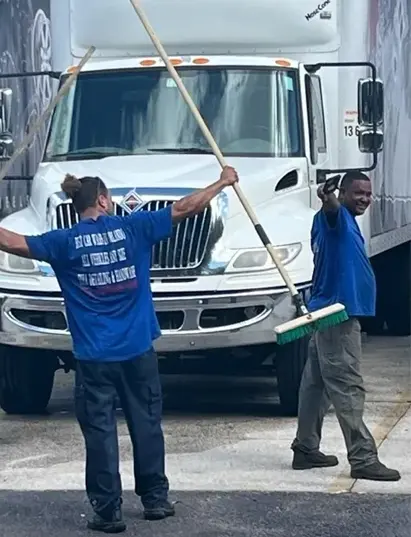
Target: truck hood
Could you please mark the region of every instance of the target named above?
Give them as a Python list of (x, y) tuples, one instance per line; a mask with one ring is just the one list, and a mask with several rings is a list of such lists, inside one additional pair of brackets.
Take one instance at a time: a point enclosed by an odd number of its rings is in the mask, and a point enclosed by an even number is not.
[[(53, 193), (61, 191), (60, 185), (67, 172), (79, 176), (100, 176), (109, 188), (139, 188), (167, 189), (175, 187), (191, 189), (203, 188), (218, 179), (221, 169), (214, 155), (163, 155), (141, 155), (109, 157), (97, 160), (83, 160), (45, 163), (41, 163), (33, 183), (31, 203), (40, 220), (45, 221), (48, 199)], [(312, 212), (309, 208), (309, 193), (307, 187), (304, 194), (296, 196), (297, 189), (292, 187), (275, 192), (276, 187), (284, 176), (295, 170), (301, 183), (306, 181), (306, 159), (289, 159), (230, 157), (227, 162), (238, 170), (240, 181), (240, 186), (247, 199), (258, 215), (264, 215), (269, 206), (271, 225), (281, 243), (301, 237), (301, 229), (305, 227), (305, 213), (311, 220)], [(236, 220), (236, 228), (232, 230), (231, 236), (244, 233), (244, 221), (248, 232), (254, 236), (255, 232), (249, 222), (246, 214), (233, 189), (229, 188), (225, 190), (228, 198), (228, 221)], [(278, 197), (278, 206), (273, 211), (273, 204)]]
[[(207, 155), (158, 155), (150, 156), (115, 157), (98, 160), (88, 160), (41, 164), (34, 179), (30, 206), (23, 210), (12, 214), (2, 221), (2, 226), (22, 234), (37, 234), (47, 231), (47, 203), (50, 196), (61, 191), (60, 185), (67, 172), (78, 176), (99, 175), (109, 188), (139, 188), (168, 189), (178, 187), (192, 189), (202, 188), (219, 178), (220, 168), (214, 157)], [(287, 267), (293, 282), (310, 282), (312, 270), (312, 255), (309, 241), (314, 210), (310, 208), (310, 191), (307, 179), (305, 159), (231, 158), (227, 161), (238, 170), (241, 188), (274, 246), (302, 243), (301, 253)], [(262, 247), (261, 241), (232, 188), (225, 189), (228, 200), (228, 211), (222, 237), (218, 242), (216, 259), (225, 259), (228, 251)], [(222, 275), (199, 279), (193, 286), (210, 291), (217, 290), (252, 289), (270, 286), (283, 286), (283, 280), (277, 272), (268, 271), (263, 274), (246, 273)], [(12, 278), (7, 275), (8, 281), (7, 288), (56, 291), (59, 287), (56, 278)], [(294, 171), (298, 174), (298, 185), (275, 191), (276, 186), (289, 173)], [(162, 282), (161, 291), (176, 291), (176, 283)]]
[[(221, 171), (219, 164), (213, 155), (142, 155), (111, 157), (95, 160), (70, 161), (46, 163), (40, 165), (33, 190), (33, 202), (43, 210), (48, 197), (53, 193), (61, 190), (60, 185), (67, 172), (78, 176), (100, 176), (109, 188), (117, 188), (122, 187), (137, 188), (141, 187), (154, 189), (175, 187), (199, 189), (205, 187), (218, 179)], [(241, 189), (253, 205), (273, 197), (275, 187), (284, 175), (293, 170), (303, 174), (305, 159), (241, 158), (229, 158), (229, 164), (235, 167), (239, 173)], [(227, 189), (230, 200), (230, 217), (237, 213), (240, 207), (233, 192)]]

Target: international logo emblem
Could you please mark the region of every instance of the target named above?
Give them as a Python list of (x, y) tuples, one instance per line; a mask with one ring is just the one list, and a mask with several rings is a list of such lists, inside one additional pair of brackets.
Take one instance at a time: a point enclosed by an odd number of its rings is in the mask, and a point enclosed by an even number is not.
[(135, 190), (132, 190), (124, 197), (121, 203), (121, 205), (128, 213), (132, 213), (140, 209), (144, 204), (145, 203), (143, 199), (139, 196)]

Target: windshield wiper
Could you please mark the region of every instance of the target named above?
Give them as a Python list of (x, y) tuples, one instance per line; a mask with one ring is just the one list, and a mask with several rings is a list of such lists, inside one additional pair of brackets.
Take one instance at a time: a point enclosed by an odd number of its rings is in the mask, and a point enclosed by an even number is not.
[(154, 153), (183, 153), (212, 154), (210, 149), (195, 147), (169, 148), (156, 147), (148, 148), (140, 149), (134, 152), (125, 149), (109, 150), (105, 148), (99, 149), (82, 149), (70, 151), (63, 153), (52, 154), (49, 158), (50, 161), (62, 159), (70, 160), (93, 159), (101, 159), (114, 156), (126, 156), (147, 154)]
[(54, 154), (50, 156), (50, 160), (61, 159), (73, 160), (80, 159), (89, 159), (100, 158), (100, 159), (113, 156), (128, 155), (133, 154), (129, 151), (125, 150), (115, 150), (115, 151), (92, 149), (88, 150), (84, 149), (69, 151), (64, 153), (60, 153)]
[(150, 152), (174, 153), (185, 153), (210, 154), (212, 153), (211, 149), (198, 147), (181, 147), (177, 148), (157, 147), (150, 147), (146, 150)]

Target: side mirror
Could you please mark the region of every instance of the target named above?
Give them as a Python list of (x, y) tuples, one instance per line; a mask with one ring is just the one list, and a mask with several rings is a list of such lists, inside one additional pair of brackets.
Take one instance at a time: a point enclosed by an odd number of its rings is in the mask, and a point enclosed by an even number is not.
[(358, 122), (361, 127), (373, 127), (375, 125), (379, 126), (383, 124), (384, 118), (384, 92), (383, 83), (380, 79), (376, 79), (375, 82), (370, 78), (358, 80)]
[(377, 129), (375, 133), (373, 129), (365, 128), (360, 128), (358, 132), (358, 143), (359, 151), (363, 153), (372, 154), (378, 153), (382, 151), (383, 147), (384, 136), (381, 129)]
[(14, 151), (14, 142), (11, 133), (11, 118), (12, 96), (12, 90), (7, 88), (8, 89), (0, 89), (0, 162), (9, 160)]
[(12, 99), (12, 90), (8, 88), (4, 89), (0, 89), (0, 118), (2, 121), (2, 128), (0, 132), (4, 133), (5, 132), (10, 133), (11, 129), (11, 121)]
[(358, 80), (358, 122), (359, 126), (358, 133), (358, 146), (361, 153), (373, 154), (381, 152), (383, 148), (383, 140), (384, 136), (383, 132), (384, 112), (384, 89), (382, 81), (379, 78), (374, 81), (370, 78)]
[(14, 142), (12, 136), (8, 134), (1, 134), (0, 132), (0, 162), (9, 160), (13, 154), (14, 152)]

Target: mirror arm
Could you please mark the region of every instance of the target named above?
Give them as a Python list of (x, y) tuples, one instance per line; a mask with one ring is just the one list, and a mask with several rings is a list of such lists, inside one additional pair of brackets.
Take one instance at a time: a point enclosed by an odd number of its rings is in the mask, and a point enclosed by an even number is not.
[(57, 71), (33, 71), (33, 72), (11, 73), (6, 73), (8, 74), (1, 73), (0, 75), (0, 79), (22, 78), (40, 76), (50, 76), (50, 77), (55, 79), (59, 79), (62, 73)]
[(324, 183), (326, 180), (326, 176), (333, 174), (338, 174), (352, 172), (368, 172), (372, 171), (377, 167), (378, 161), (378, 155), (377, 151), (372, 153), (373, 159), (372, 164), (368, 167), (345, 168), (337, 169), (317, 169), (317, 184)]
[(371, 69), (373, 81), (377, 80), (377, 72), (376, 67), (373, 63), (369, 62), (323, 62), (325, 63), (307, 64), (303, 64), (308, 73), (313, 74), (320, 70), (321, 68), (326, 67), (368, 67)]
[[(377, 79), (377, 70), (375, 65), (371, 62), (322, 62), (324, 63), (309, 64), (305, 64), (304, 67), (309, 74), (317, 73), (322, 67), (334, 67), (338, 68), (343, 67), (367, 67), (371, 69), (371, 76), (374, 86)], [(368, 172), (372, 171), (377, 167), (378, 161), (378, 152), (373, 150), (372, 154), (373, 160), (371, 165), (367, 167), (346, 168), (336, 169), (317, 169), (316, 174), (317, 183), (324, 183), (328, 175), (333, 174), (348, 173), (346, 172), (357, 171)], [(378, 127), (374, 116), (373, 127), (373, 133), (376, 137)], [(375, 90), (373, 93), (373, 105), (375, 110), (377, 104), (377, 96)]]

